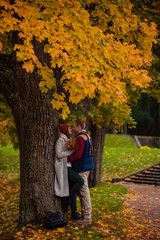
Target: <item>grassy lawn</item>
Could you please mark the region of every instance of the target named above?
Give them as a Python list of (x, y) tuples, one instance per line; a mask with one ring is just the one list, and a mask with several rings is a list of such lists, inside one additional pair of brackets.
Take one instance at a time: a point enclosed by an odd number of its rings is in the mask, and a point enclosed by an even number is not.
[(12, 146), (10, 145), (9, 145), (5, 147), (0, 147), (0, 229), (3, 233), (3, 230), (7, 229), (8, 233), (7, 234), (7, 238), (10, 235), (9, 230), (11, 226), (18, 218), (19, 197), (19, 152), (14, 150)]
[(19, 161), (19, 151), (14, 150), (12, 146), (13, 145), (7, 145), (6, 147), (2, 146), (0, 148), (0, 177), (3, 178), (9, 177), (18, 178), (19, 176), (19, 168), (20, 170)]
[[(145, 147), (139, 149), (135, 147), (130, 137), (114, 135), (106, 135), (104, 153), (102, 182), (97, 186), (90, 189), (92, 202), (93, 214), (93, 225), (89, 228), (79, 227), (77, 224), (70, 221), (67, 227), (54, 230), (47, 230), (42, 228), (42, 226), (36, 226), (28, 225), (23, 227), (17, 226), (19, 194), (19, 155), (18, 151), (13, 150), (12, 146), (0, 147), (0, 189), (1, 187), (0, 196), (0, 240), (23, 239), (37, 240), (40, 239), (59, 239), (63, 240), (68, 239), (104, 239), (113, 240), (124, 239), (128, 240), (133, 239), (141, 239), (145, 231), (144, 227), (138, 225), (129, 219), (123, 206), (127, 191), (124, 187), (118, 184), (113, 184), (105, 181), (114, 178), (128, 175), (145, 167), (160, 162), (160, 153), (159, 149), (152, 149)], [(80, 204), (78, 199), (78, 205), (80, 211)]]
[(104, 152), (103, 163), (103, 181), (107, 180), (111, 180), (113, 178), (117, 178), (121, 177), (126, 176), (156, 163), (160, 162), (160, 149), (152, 149), (148, 147), (143, 147), (139, 148), (135, 147), (135, 146), (131, 137), (127, 136), (110, 135), (106, 135), (105, 142)]

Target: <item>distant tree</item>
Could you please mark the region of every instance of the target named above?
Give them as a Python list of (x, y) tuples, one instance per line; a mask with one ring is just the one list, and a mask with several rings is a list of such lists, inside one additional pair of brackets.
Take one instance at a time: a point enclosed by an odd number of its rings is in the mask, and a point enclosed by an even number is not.
[(136, 128), (132, 129), (130, 129), (127, 131), (131, 134), (137, 135), (152, 136), (160, 136), (160, 105), (155, 98), (153, 98), (147, 94), (142, 94), (141, 97), (138, 102), (132, 109), (132, 115), (135, 120), (137, 123)]
[[(153, 54), (153, 58), (152, 65), (148, 69), (149, 73), (152, 78), (152, 81), (147, 89), (146, 93), (141, 95), (137, 105), (135, 103), (133, 106), (132, 114), (133, 118), (137, 121), (137, 126), (135, 129), (129, 130), (129, 133), (140, 135), (156, 136), (160, 136), (160, 70), (159, 72), (160, 66), (160, 37), (158, 34), (157, 39), (157, 40), (153, 45), (152, 50)], [(140, 18), (143, 22), (146, 18), (148, 22), (153, 21), (157, 24), (158, 31), (159, 29), (160, 31), (160, 1), (148, 0), (147, 1), (143, 0), (141, 1), (133, 0), (133, 10)]]

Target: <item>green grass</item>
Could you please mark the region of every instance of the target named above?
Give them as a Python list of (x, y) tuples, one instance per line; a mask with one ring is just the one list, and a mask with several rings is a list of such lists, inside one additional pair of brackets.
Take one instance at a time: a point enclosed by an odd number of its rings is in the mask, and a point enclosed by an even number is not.
[(134, 146), (132, 138), (128, 136), (112, 135), (108, 135), (108, 133), (105, 137), (105, 144), (103, 158), (103, 179), (106, 180), (110, 180), (113, 178), (117, 178), (126, 176), (156, 163), (160, 162), (160, 149), (152, 149), (148, 147), (137, 148)]
[(0, 231), (2, 231), (7, 228), (15, 222), (18, 218), (19, 198), (19, 151), (15, 151), (11, 145), (7, 145), (6, 147), (2, 146), (0, 146), (0, 187), (1, 191), (0, 202)]
[(125, 147), (130, 148), (128, 147), (136, 148), (135, 143), (134, 145), (133, 139), (129, 136), (125, 135), (111, 134), (106, 134), (105, 137), (105, 146), (108, 147), (115, 147), (113, 148)]
[[(139, 149), (135, 147), (131, 138), (129, 137), (117, 135), (112, 135), (106, 134), (105, 138), (105, 142), (103, 162), (103, 174), (102, 182), (95, 187), (90, 189), (93, 213), (93, 221), (94, 225), (90, 228), (80, 228), (73, 224), (69, 224), (65, 229), (52, 231), (44, 230), (40, 227), (29, 226), (23, 229), (17, 228), (15, 222), (18, 218), (19, 192), (19, 152), (14, 150), (9, 144), (7, 147), (0, 147), (0, 177), (1, 182), (0, 187), (1, 187), (0, 210), (0, 232), (1, 230), (0, 238), (4, 240), (17, 239), (62, 239), (60, 240), (67, 239), (104, 239), (109, 240), (116, 239), (133, 239), (128, 237), (126, 229), (130, 229), (130, 226), (127, 227), (127, 221), (124, 216), (123, 209), (123, 203), (125, 200), (125, 195), (127, 192), (126, 188), (118, 184), (113, 184), (105, 181), (114, 178), (125, 176), (155, 163), (160, 162), (160, 149), (152, 149), (145, 147)], [(78, 207), (80, 211), (80, 203), (78, 199)], [(32, 236), (28, 236), (29, 232), (32, 232)]]
[(17, 177), (19, 174), (19, 151), (13, 149), (12, 145), (7, 145), (6, 147), (4, 146), (0, 146), (0, 177), (4, 177), (9, 176)]

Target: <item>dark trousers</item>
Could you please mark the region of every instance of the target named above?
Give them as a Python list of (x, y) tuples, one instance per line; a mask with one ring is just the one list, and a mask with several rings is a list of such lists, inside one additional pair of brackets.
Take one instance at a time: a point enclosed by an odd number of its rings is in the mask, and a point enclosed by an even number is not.
[(77, 211), (76, 197), (76, 193), (77, 194), (84, 183), (84, 181), (82, 177), (70, 167), (68, 167), (68, 171), (69, 187), (70, 199), (71, 211), (73, 212)]
[(76, 194), (78, 193), (80, 188), (81, 188), (84, 183), (84, 182), (83, 178), (70, 167), (68, 167), (68, 172), (69, 188), (69, 192), (70, 196), (69, 197), (65, 197), (61, 199), (63, 212), (67, 212), (68, 211), (68, 207), (69, 205), (71, 206), (71, 210), (72, 212), (76, 212), (77, 210), (76, 198)]

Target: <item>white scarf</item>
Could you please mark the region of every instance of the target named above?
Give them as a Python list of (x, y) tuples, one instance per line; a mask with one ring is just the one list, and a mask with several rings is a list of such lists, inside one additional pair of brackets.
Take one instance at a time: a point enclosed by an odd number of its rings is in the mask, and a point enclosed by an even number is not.
[(71, 140), (65, 135), (66, 134), (60, 133), (60, 137), (61, 137), (67, 140)]

